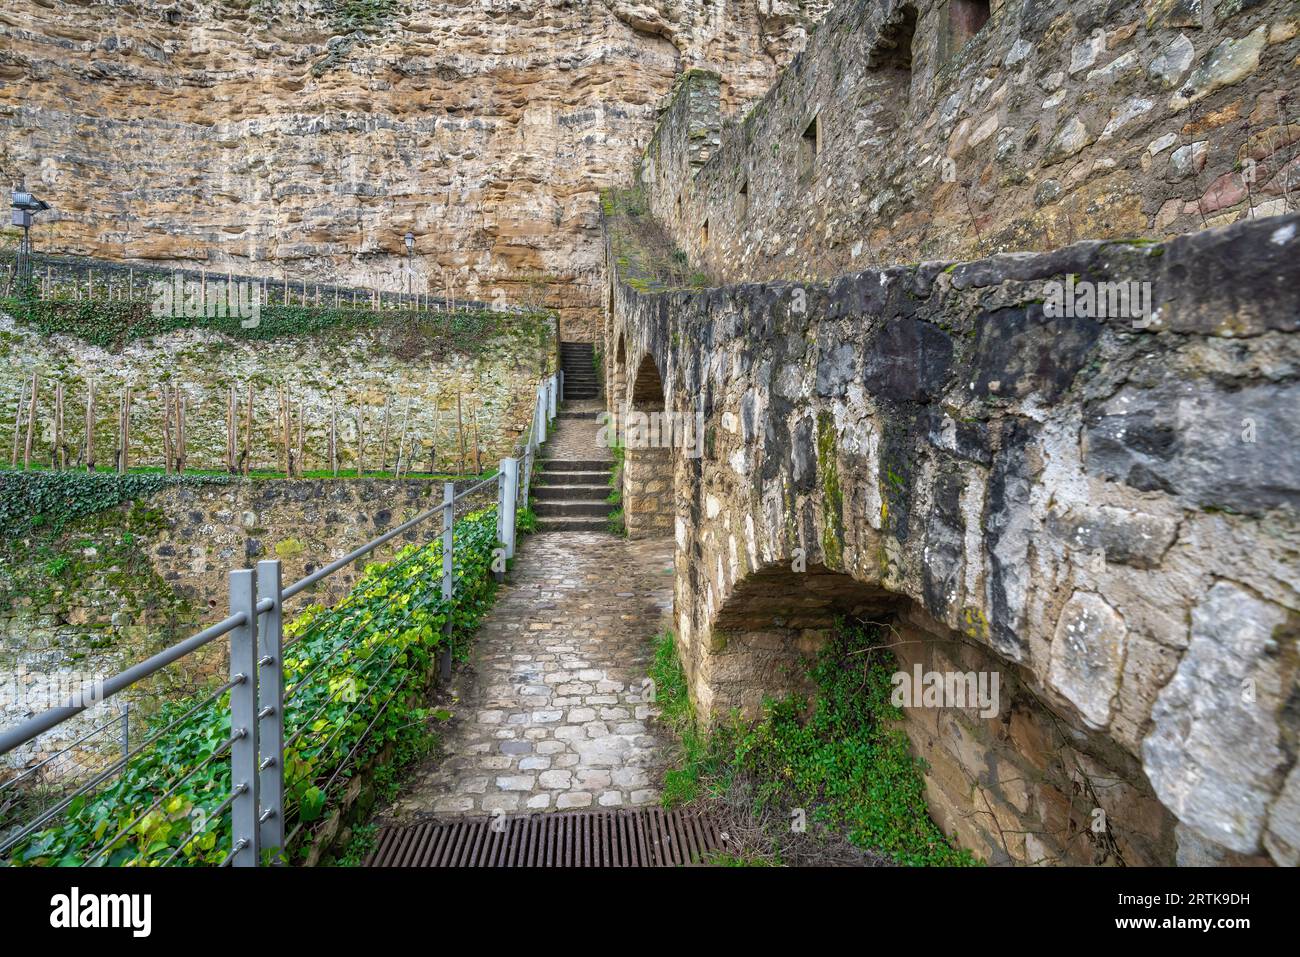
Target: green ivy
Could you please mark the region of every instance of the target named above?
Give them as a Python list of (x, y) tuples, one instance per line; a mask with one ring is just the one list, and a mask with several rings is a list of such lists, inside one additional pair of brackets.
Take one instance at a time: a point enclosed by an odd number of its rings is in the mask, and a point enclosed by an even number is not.
[(142, 300), (29, 300), (10, 298), (0, 300), (0, 309), (46, 335), (67, 334), (104, 348), (119, 349), (130, 342), (179, 329), (198, 328), (215, 331), (237, 339), (256, 341), (321, 333), (330, 330), (351, 331), (386, 328), (408, 339), (437, 348), (468, 353), (505, 329), (507, 318), (512, 329), (530, 325), (549, 316), (541, 312), (514, 314), (485, 309), (449, 312), (376, 310), (365, 307), (264, 304), (256, 327), (246, 328), (237, 315), (190, 317), (154, 315), (149, 302)]
[[(497, 541), (495, 507), (459, 520), (454, 530), (455, 590), (449, 603), (441, 598), (441, 542), (404, 547), (390, 563), (369, 565), (357, 586), (333, 608), (311, 607), (286, 627), (286, 640), (297, 638), (285, 653), (286, 742), (301, 734), (285, 752), (286, 822), (302, 821), (308, 831), (347, 787), (352, 775), (388, 747), (397, 761), (413, 759), (431, 718), (447, 717), (424, 708), (425, 689), (435, 669), (438, 650), (448, 642), (442, 626), (449, 620), (451, 648), (465, 658), (471, 637), (491, 605), (496, 587), (490, 568)], [(230, 813), (214, 814), (231, 791), (230, 758), (223, 754), (200, 768), (230, 736), (228, 693), (168, 731), (136, 757), (117, 780), (93, 797), (76, 799), (58, 825), (35, 834), (11, 853), (14, 864), (75, 865), (86, 861), (173, 786), (176, 792), (114, 843), (99, 864), (160, 866), (197, 831), (174, 863), (209, 864), (222, 862), (231, 847)], [(195, 698), (165, 704), (145, 735), (165, 728), (198, 704)], [(301, 692), (293, 692), (295, 682), (306, 679)], [(293, 853), (308, 849), (300, 840)]]
[(703, 739), (695, 729), (670, 634), (658, 647), (655, 666), (656, 697), (665, 717), (683, 733), (684, 766), (665, 775), (665, 802), (691, 800), (703, 794), (720, 795), (739, 774), (756, 785), (756, 811), (797, 806), (810, 809), (810, 818), (844, 832), (850, 843), (885, 854), (901, 865), (969, 865), (976, 862), (968, 851), (953, 849), (928, 815), (921, 766), (899, 724), (904, 715), (891, 704), (891, 676), (897, 668), (892, 654), (885, 650), (878, 626), (840, 626), (807, 674), (818, 688), (813, 706), (796, 695), (765, 702), (761, 719), (747, 725), (734, 716)]
[(221, 475), (168, 476), (160, 474), (136, 474), (118, 475), (113, 473), (66, 471), (41, 471), (21, 472), (5, 470), (0, 472), (0, 535), (11, 537), (36, 532), (56, 534), (73, 521), (158, 492), (172, 486), (226, 484), (230, 478)]

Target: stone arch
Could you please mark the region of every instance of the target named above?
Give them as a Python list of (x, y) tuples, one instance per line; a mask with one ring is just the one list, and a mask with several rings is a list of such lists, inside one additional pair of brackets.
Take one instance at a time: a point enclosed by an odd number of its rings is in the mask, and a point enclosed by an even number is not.
[(609, 387), (607, 394), (613, 433), (621, 443), (623, 439), (624, 406), (627, 399), (627, 369), (626, 336), (624, 331), (619, 329), (615, 347), (612, 351), (609, 378)]
[(626, 412), (627, 422), (621, 423), (625, 449), (623, 476), (623, 499), (625, 524), (629, 538), (657, 538), (670, 536), (674, 518), (672, 436), (671, 426), (665, 427), (667, 408), (664, 384), (653, 355), (647, 352), (641, 358), (631, 383)]
[[(770, 563), (739, 578), (714, 611), (707, 636), (682, 649), (697, 714), (717, 716), (738, 709), (750, 719), (760, 714), (763, 698), (812, 693), (807, 668), (830, 640), (838, 620), (876, 623), (881, 629), (883, 653), (893, 654), (897, 687), (909, 685), (900, 726), (920, 759), (929, 814), (946, 834), (990, 863), (1172, 864), (1175, 820), (1156, 798), (1138, 762), (1103, 734), (1068, 723), (1038, 696), (1032, 675), (988, 646), (950, 629), (911, 597), (823, 566), (784, 561)], [(968, 696), (966, 708), (944, 699), (936, 706), (917, 693), (933, 676)]]

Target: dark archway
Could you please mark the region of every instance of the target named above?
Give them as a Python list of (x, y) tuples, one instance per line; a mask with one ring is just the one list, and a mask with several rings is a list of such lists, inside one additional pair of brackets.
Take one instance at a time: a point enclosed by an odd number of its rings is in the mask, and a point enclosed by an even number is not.
[[(1139, 764), (1104, 734), (1073, 726), (1044, 703), (1023, 669), (980, 642), (950, 629), (910, 598), (815, 564), (804, 568), (797, 562), (768, 565), (738, 580), (716, 611), (707, 640), (682, 651), (695, 656), (689, 667), (693, 697), (701, 712), (722, 715), (737, 709), (749, 719), (760, 715), (764, 698), (815, 692), (806, 675), (810, 664), (830, 640), (838, 620), (876, 623), (881, 652), (893, 656), (895, 694), (901, 696), (901, 725), (922, 765), (926, 802), (931, 816), (943, 831), (990, 863), (1079, 864), (1169, 864), (1174, 856), (1174, 820), (1153, 793)], [(926, 690), (942, 688), (932, 699)]]

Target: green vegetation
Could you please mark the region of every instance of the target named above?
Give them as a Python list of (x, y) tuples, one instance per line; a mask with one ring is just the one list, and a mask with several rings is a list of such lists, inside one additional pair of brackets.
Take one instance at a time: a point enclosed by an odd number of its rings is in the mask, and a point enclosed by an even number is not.
[[(470, 639), (492, 602), (496, 585), (489, 571), (497, 540), (495, 508), (471, 514), (456, 524), (454, 539), (457, 585), (450, 603), (440, 595), (441, 543), (407, 546), (389, 563), (369, 566), (354, 591), (331, 609), (312, 606), (286, 627), (285, 677), (287, 685), (285, 774), (287, 824), (303, 823), (304, 834), (290, 850), (295, 860), (310, 850), (311, 831), (344, 792), (354, 774), (377, 760), (395, 770), (427, 751), (429, 721), (447, 717), (422, 706), (439, 650), (449, 641), (456, 655), (465, 657)], [(13, 851), (13, 863), (71, 865), (86, 862), (99, 848), (109, 848), (99, 862), (112, 865), (159, 865), (177, 852), (176, 864), (221, 863), (230, 848), (230, 814), (216, 812), (231, 790), (230, 765), (223, 748), (231, 733), (227, 693), (186, 717), (202, 698), (169, 702), (151, 721), (147, 736), (158, 738), (97, 796), (77, 798), (59, 824), (35, 835)], [(443, 633), (444, 622), (451, 622), (450, 639)], [(171, 794), (155, 809), (155, 801), (170, 790)]]
[[(903, 716), (890, 702), (894, 658), (884, 645), (879, 625), (841, 626), (808, 672), (818, 691), (812, 703), (795, 696), (765, 702), (761, 719), (749, 725), (734, 716), (717, 724), (707, 736), (698, 731), (670, 633), (660, 639), (651, 673), (663, 719), (682, 737), (681, 766), (665, 775), (664, 800), (669, 804), (700, 800), (721, 801), (730, 794), (745, 793), (755, 815), (775, 809), (806, 808), (809, 820), (844, 835), (852, 845), (881, 853), (903, 865), (968, 865), (975, 862), (969, 852), (954, 850), (927, 814), (920, 761), (913, 756), (908, 739), (897, 723)], [(771, 834), (774, 856), (779, 861), (781, 835)], [(782, 813), (773, 819), (788, 820)]]
[(621, 536), (626, 536), (626, 529), (624, 511), (622, 507), (622, 478), (626, 453), (625, 447), (620, 443), (616, 441), (609, 445), (614, 463), (609, 476), (609, 483), (611, 490), (606, 500), (612, 506), (608, 516), (607, 528), (610, 533)]
[(717, 284), (707, 273), (690, 270), (687, 254), (677, 248), (650, 214), (648, 203), (642, 186), (625, 189), (610, 189), (601, 194), (613, 254), (618, 267), (618, 279), (637, 292), (646, 293), (673, 290), (699, 290)]
[[(161, 575), (141, 542), (157, 540), (165, 525), (161, 511), (141, 501), (126, 501), (76, 518), (65, 512), (37, 514), (47, 521), (28, 524), (22, 535), (15, 532), (7, 489), (0, 483), (0, 508), (6, 509), (5, 533), (0, 549), (0, 612), (16, 613), (25, 619), (33, 613), (53, 614), (58, 622), (78, 625), (75, 641), (70, 638), (60, 644), (60, 653), (67, 662), (79, 662), (99, 651), (126, 641), (133, 657), (143, 658), (192, 634), (199, 624), (196, 610)], [(194, 690), (189, 668), (162, 672), (148, 683), (149, 696), (183, 694)]]
[(423, 351), (473, 353), (487, 340), (503, 332), (531, 334), (537, 326), (540, 343), (550, 315), (542, 311), (517, 314), (487, 310), (440, 312), (324, 306), (262, 304), (257, 326), (247, 329), (238, 315), (187, 317), (154, 314), (148, 301), (93, 298), (79, 300), (0, 298), (0, 310), (48, 335), (67, 334), (104, 348), (120, 349), (130, 342), (179, 329), (196, 328), (208, 329), (237, 339), (259, 341), (338, 330), (347, 333), (380, 328), (388, 334), (381, 338), (396, 351), (420, 355)]
[(525, 534), (531, 534), (536, 532), (538, 525), (538, 519), (531, 505), (527, 505), (517, 511), (517, 530)]
[(358, 30), (373, 30), (386, 24), (396, 12), (397, 5), (395, 0), (335, 0), (331, 17), (333, 25), (341, 32), (348, 32)]
[(223, 484), (230, 479), (223, 475), (203, 475), (169, 476), (148, 472), (120, 476), (115, 473), (63, 471), (22, 471), (0, 470), (0, 535), (10, 538), (35, 532), (57, 534), (72, 522), (133, 500), (141, 499), (173, 486)]

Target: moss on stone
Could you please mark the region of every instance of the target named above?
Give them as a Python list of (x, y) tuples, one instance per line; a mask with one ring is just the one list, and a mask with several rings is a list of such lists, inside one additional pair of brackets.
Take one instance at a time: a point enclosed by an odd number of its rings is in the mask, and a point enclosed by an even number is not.
[(833, 416), (829, 412), (823, 411), (818, 414), (817, 425), (817, 449), (818, 471), (822, 485), (822, 507), (823, 523), (822, 544), (824, 563), (828, 568), (842, 569), (842, 555), (843, 523), (842, 517), (843, 497), (839, 479), (836, 456), (835, 427)]

